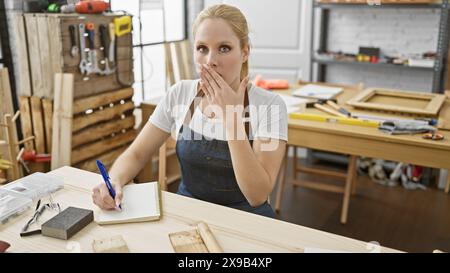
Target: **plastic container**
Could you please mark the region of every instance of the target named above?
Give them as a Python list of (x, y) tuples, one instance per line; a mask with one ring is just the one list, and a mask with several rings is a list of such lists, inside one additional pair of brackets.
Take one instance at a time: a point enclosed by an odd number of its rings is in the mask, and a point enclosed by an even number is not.
[(0, 224), (6, 223), (9, 219), (18, 215), (30, 208), (33, 202), (31, 198), (22, 197), (10, 191), (0, 188)]

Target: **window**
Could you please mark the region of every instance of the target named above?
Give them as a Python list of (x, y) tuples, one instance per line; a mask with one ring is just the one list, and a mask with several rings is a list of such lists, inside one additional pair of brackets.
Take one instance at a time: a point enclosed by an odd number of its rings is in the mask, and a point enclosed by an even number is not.
[(186, 38), (185, 23), (185, 10), (186, 4), (184, 0), (111, 0), (111, 9), (114, 11), (125, 11), (133, 16), (134, 71), (135, 77), (135, 83), (133, 86), (135, 93), (133, 100), (137, 106), (143, 101), (163, 94), (166, 90), (165, 58), (163, 42), (182, 40)]

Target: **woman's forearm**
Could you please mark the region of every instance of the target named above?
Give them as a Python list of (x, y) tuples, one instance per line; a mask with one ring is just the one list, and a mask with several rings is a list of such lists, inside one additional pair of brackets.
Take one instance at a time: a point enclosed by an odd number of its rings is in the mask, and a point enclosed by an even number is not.
[(233, 167), (237, 182), (242, 192), (251, 206), (258, 206), (267, 200), (268, 196), (272, 190), (272, 185), (269, 175), (257, 158), (249, 142), (245, 132), (245, 128), (242, 121), (239, 117), (235, 124), (237, 124), (237, 128), (232, 128), (232, 125), (226, 128), (228, 136), (234, 136), (235, 131), (237, 136), (242, 136), (241, 138), (237, 137), (230, 137), (228, 141), (229, 148), (232, 160)]
[(114, 163), (109, 173), (113, 183), (119, 183), (123, 186), (130, 182), (133, 178), (134, 179), (139, 172), (143, 167), (145, 163), (134, 154), (131, 150), (132, 149), (128, 149), (118, 157)]

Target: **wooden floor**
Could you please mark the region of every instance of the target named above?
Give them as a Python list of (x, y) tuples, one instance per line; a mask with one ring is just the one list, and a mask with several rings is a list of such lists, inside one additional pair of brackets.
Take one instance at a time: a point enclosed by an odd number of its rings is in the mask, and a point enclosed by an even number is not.
[[(293, 187), (289, 182), (292, 177), (292, 172), (289, 163), (287, 184), (283, 193), (282, 206), (278, 218), (285, 221), (365, 241), (377, 241), (383, 246), (390, 247), (409, 252), (431, 252), (435, 249), (450, 251), (450, 196), (433, 187), (426, 190), (407, 190), (401, 186), (389, 187), (374, 183), (366, 176), (359, 176), (357, 180), (357, 192), (350, 200), (348, 222), (344, 225), (339, 222), (342, 204), (342, 194), (330, 193), (298, 187)], [(313, 181), (325, 181), (338, 184), (340, 180), (337, 180), (304, 174), (303, 177)]]
[[(351, 197), (348, 219), (348, 223), (344, 225), (339, 223), (342, 203), (342, 195), (307, 189), (298, 187), (294, 188), (289, 182), (292, 177), (292, 170), (288, 167), (287, 182), (283, 195), (281, 210), (277, 217), (281, 220), (337, 234), (369, 242), (374, 241), (378, 242), (383, 246), (394, 248), (409, 252), (426, 252), (431, 253), (435, 248), (450, 252), (450, 196), (439, 190), (432, 188), (425, 190), (407, 190), (400, 186), (388, 187), (374, 183), (368, 177), (360, 176), (357, 181), (357, 194)], [(341, 181), (320, 177), (303, 175), (311, 181), (326, 181), (338, 184)], [(175, 191), (178, 183), (170, 185), (169, 190)], [(271, 198), (274, 204), (275, 190)]]

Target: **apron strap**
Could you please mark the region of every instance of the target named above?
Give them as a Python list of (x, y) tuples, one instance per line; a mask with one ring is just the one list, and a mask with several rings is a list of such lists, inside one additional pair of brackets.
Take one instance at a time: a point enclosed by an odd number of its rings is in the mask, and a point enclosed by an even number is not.
[[(195, 99), (200, 98), (201, 98), (205, 95), (202, 89), (200, 89), (197, 93), (190, 105), (189, 110), (186, 115), (184, 120), (183, 125), (188, 125), (190, 122), (192, 118), (194, 111), (198, 106), (199, 102), (200, 101)], [(244, 115), (245, 119), (244, 124), (247, 137), (250, 141), (249, 133), (250, 118), (250, 109), (247, 107), (249, 106), (248, 89), (246, 89), (244, 99)]]

